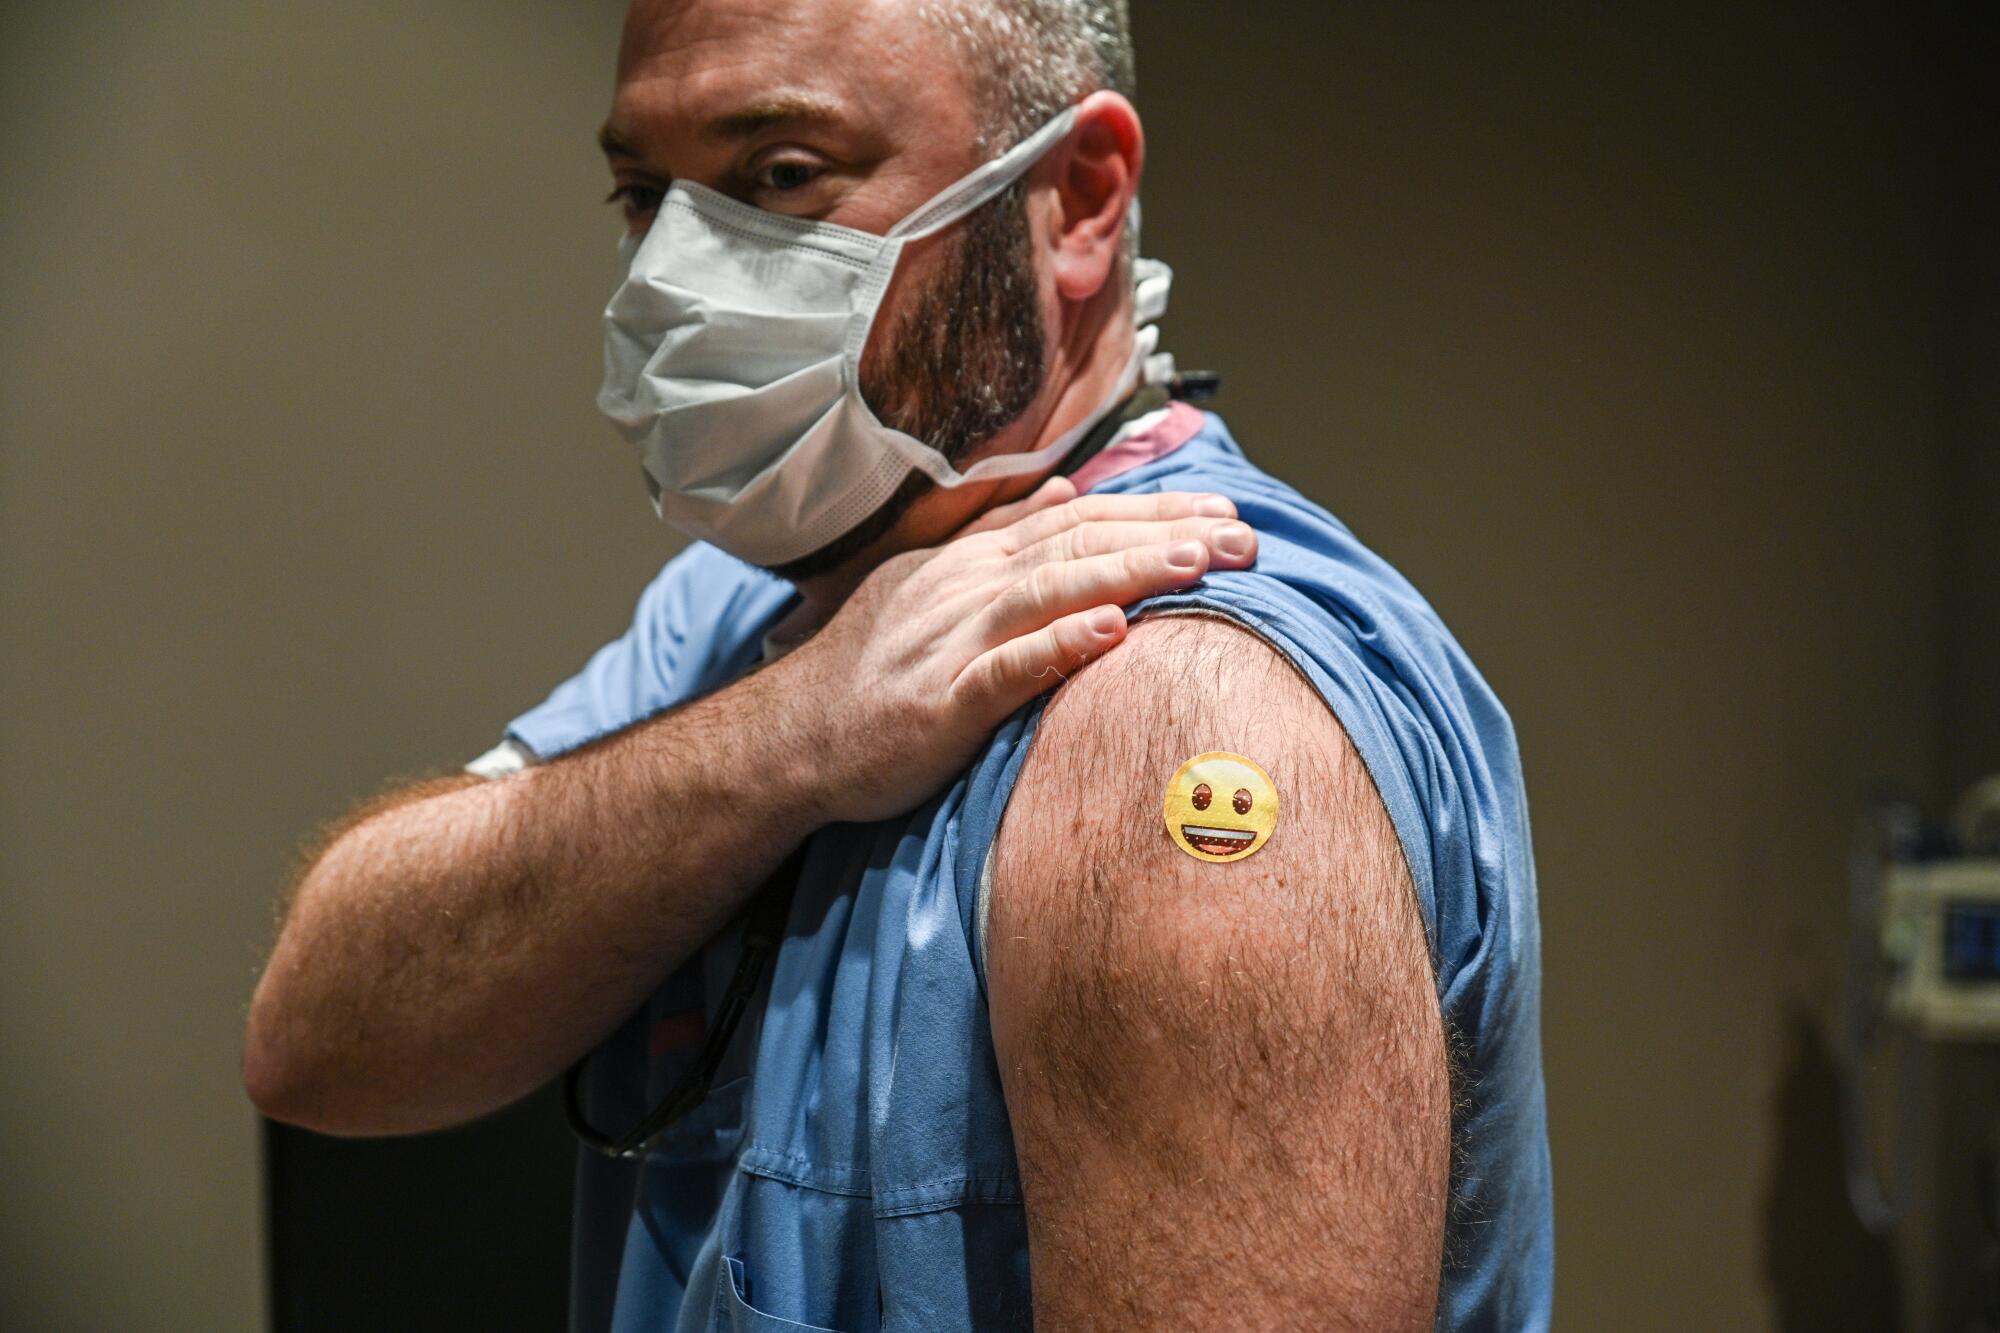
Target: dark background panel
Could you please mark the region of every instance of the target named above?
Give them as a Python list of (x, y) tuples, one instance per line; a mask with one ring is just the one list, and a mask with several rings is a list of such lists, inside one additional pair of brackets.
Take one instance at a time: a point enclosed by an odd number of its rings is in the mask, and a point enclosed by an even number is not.
[(489, 1333), (493, 1330), (557, 1330), (566, 1326), (573, 1141), (563, 1121), (559, 1085), (551, 1085), (501, 1112), (452, 1131), (413, 1138), (364, 1141), (341, 1140), (263, 1121), (272, 1328), (283, 1333), (350, 1333), (354, 1330), (423, 1330), (427, 1333)]

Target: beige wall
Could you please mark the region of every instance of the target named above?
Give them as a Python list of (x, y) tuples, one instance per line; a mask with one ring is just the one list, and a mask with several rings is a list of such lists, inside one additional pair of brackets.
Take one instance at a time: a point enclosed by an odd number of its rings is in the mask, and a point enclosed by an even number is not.
[(389, 775), (455, 762), (490, 745), (500, 724), (610, 634), (663, 547), (632, 465), (593, 414), (596, 324), (615, 252), (592, 135), (606, 108), (620, 5), (173, 2), (0, 8), (0, 309), (7, 353), (0, 360), (0, 683), (4, 683), (0, 820), (0, 1162), (0, 1327), (42, 1331), (251, 1329), (262, 1324), (255, 1120), (236, 1077), (241, 1017), (266, 938), (269, 904), (299, 836)]
[[(1180, 268), (1168, 344), (1227, 373), (1226, 411), (1251, 454), (1331, 507), (1424, 587), (1509, 703), (1523, 743), (1544, 892), (1547, 1056), (1559, 1207), (1560, 1323), (1570, 1328), (1760, 1327), (1775, 1316), (1761, 1271), (1785, 1003), (1824, 1006), (1832, 989), (1844, 843), (1859, 789), (1877, 776), (1938, 786), (1938, 682), (1973, 679), (1940, 658), (1942, 566), (1934, 194), (1905, 104), (1914, 72), (1895, 33), (1851, 19), (1747, 17), (1743, 6), (1498, 15), (1482, 5), (1230, 7), (1140, 3), (1143, 101), (1153, 139), (1147, 246)], [(261, 1316), (254, 1120), (235, 1079), (239, 1024), (289, 850), (308, 826), (388, 775), (457, 762), (621, 625), (632, 595), (673, 543), (651, 520), (632, 463), (590, 410), (614, 232), (588, 141), (607, 96), (618, 5), (378, 0), (332, 7), (128, 0), (115, 6), (8, 5), (0, 19), (0, 552), (0, 1163), (0, 1326), (55, 1330), (253, 1328)]]

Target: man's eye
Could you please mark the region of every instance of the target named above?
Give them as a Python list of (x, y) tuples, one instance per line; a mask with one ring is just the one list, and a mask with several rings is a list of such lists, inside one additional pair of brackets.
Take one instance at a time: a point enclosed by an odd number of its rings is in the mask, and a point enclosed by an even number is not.
[(627, 220), (655, 212), (664, 196), (664, 191), (651, 187), (634, 183), (615, 186), (604, 202), (621, 204)]
[(769, 163), (757, 169), (753, 178), (759, 190), (781, 193), (800, 189), (816, 180), (822, 173), (821, 168), (812, 163), (795, 159), (784, 159)]

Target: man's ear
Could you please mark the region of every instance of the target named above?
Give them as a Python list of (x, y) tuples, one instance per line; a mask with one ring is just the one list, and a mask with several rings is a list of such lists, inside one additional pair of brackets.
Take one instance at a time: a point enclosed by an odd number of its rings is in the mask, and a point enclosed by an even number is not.
[(1055, 208), (1053, 218), (1055, 251), (1054, 272), (1058, 295), (1066, 302), (1086, 302), (1098, 294), (1116, 271), (1128, 212), (1138, 189), (1144, 158), (1143, 130), (1135, 108), (1122, 94), (1101, 90), (1078, 103), (1079, 120), (1068, 140), (1054, 155)]

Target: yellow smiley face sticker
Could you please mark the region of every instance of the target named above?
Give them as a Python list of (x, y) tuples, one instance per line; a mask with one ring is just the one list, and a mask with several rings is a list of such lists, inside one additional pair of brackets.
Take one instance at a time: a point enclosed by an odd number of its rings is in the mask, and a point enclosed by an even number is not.
[(1250, 856), (1264, 846), (1274, 830), (1278, 814), (1278, 796), (1271, 778), (1259, 765), (1241, 755), (1225, 752), (1208, 752), (1183, 762), (1166, 786), (1163, 805), (1166, 828), (1175, 844), (1188, 854), (1202, 861), (1235, 861)]

